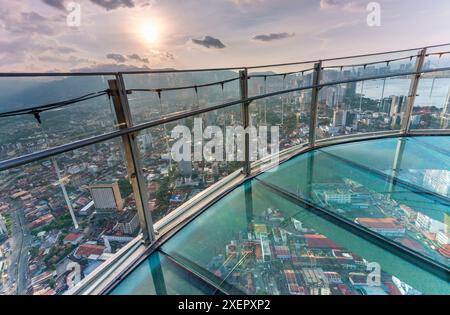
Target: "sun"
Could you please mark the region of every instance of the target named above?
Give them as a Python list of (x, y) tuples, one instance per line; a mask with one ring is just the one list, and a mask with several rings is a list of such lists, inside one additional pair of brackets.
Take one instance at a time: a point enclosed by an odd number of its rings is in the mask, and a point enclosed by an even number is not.
[(144, 39), (148, 42), (150, 43), (154, 43), (157, 41), (158, 37), (158, 32), (157, 27), (153, 24), (144, 24), (141, 28), (141, 34)]

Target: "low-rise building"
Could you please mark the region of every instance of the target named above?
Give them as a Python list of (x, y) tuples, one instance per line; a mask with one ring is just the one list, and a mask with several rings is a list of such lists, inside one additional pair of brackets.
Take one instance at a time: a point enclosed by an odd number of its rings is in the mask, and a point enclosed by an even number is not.
[(82, 234), (74, 233), (70, 233), (64, 238), (63, 243), (66, 244), (76, 245), (80, 243), (82, 241), (83, 237), (83, 235)]
[(104, 252), (105, 250), (105, 246), (101, 245), (86, 243), (81, 245), (77, 248), (77, 249), (74, 254), (74, 257), (78, 259), (84, 258), (93, 260), (97, 260)]
[(394, 218), (356, 218), (355, 221), (357, 223), (368, 228), (373, 231), (387, 237), (397, 237), (405, 235), (405, 229), (402, 225), (398, 224)]

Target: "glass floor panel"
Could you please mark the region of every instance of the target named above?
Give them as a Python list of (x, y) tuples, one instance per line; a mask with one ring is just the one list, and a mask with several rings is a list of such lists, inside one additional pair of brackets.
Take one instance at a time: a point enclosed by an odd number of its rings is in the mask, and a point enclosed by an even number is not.
[[(444, 265), (449, 267), (449, 248), (445, 241), (448, 234), (450, 199), (446, 196), (426, 189), (422, 184), (399, 178), (399, 173), (391, 170), (383, 170), (384, 165), (393, 164), (389, 151), (384, 148), (383, 144), (395, 151), (399, 138), (388, 138), (333, 146), (309, 152), (294, 158), (280, 165), (276, 171), (261, 174), (259, 178), (278, 187), (313, 203), (317, 206), (336, 213), (349, 220), (360, 224), (419, 253), (427, 256)], [(432, 155), (429, 159), (432, 168), (440, 167), (441, 171), (450, 173), (449, 157), (431, 150), (418, 150), (405, 147), (404, 158), (409, 154), (413, 157), (401, 159), (415, 169), (425, 170), (426, 157), (418, 158), (418, 151), (423, 155)], [(436, 182), (440, 172), (429, 175), (431, 182)], [(450, 179), (444, 179), (439, 185), (449, 187)], [(356, 158), (346, 150), (355, 153)], [(401, 163), (398, 169), (402, 169)], [(413, 165), (416, 160), (417, 166)]]
[[(112, 294), (212, 294), (216, 293), (251, 294), (450, 294), (450, 282), (429, 272), (351, 231), (343, 225), (334, 223), (313, 209), (319, 207), (350, 220), (355, 221), (388, 238), (448, 266), (448, 258), (438, 250), (447, 248), (436, 240), (436, 235), (447, 233), (449, 206), (444, 196), (426, 194), (418, 187), (394, 180), (373, 167), (377, 162), (365, 164), (370, 158), (354, 161), (341, 158), (337, 149), (349, 145), (340, 145), (300, 155), (280, 165), (275, 172), (262, 174), (238, 187), (208, 208), (163, 244), (159, 250), (136, 268), (113, 290)], [(299, 199), (308, 201), (310, 205), (286, 198), (285, 190)], [(160, 269), (157, 285), (153, 284), (155, 265)], [(385, 139), (390, 146), (398, 139)], [(150, 263), (156, 254), (160, 263)], [(431, 237), (431, 229), (436, 229), (435, 238)], [(380, 140), (357, 143), (362, 145)], [(202, 280), (193, 274), (201, 275)]]
[(322, 151), (335, 155), (344, 160), (355, 163), (373, 170), (382, 172), (388, 176), (392, 176), (399, 180), (404, 181), (413, 185), (445, 196), (450, 198), (450, 190), (447, 183), (441, 184), (433, 182), (433, 178), (445, 176), (450, 168), (450, 145), (449, 137), (437, 136), (431, 137), (426, 137), (392, 138), (359, 142), (323, 148)]
[(143, 262), (128, 276), (109, 293), (112, 295), (166, 295), (199, 295), (206, 294), (211, 295), (215, 293), (216, 289), (210, 286), (182, 268), (159, 252), (155, 252)]

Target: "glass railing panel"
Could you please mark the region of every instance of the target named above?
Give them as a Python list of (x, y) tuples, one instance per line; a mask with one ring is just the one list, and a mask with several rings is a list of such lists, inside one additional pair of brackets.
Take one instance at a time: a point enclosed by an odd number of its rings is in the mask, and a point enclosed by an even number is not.
[(157, 251), (151, 254), (146, 260), (141, 263), (123, 280), (108, 294), (113, 295), (201, 295), (212, 295), (216, 293), (216, 290), (189, 272), (182, 268), (162, 254)]
[(358, 79), (366, 77), (370, 77), (388, 75), (392, 75), (415, 71), (415, 66), (417, 59), (418, 51), (410, 51), (399, 53), (391, 53), (373, 56), (368, 56), (338, 60), (334, 60), (324, 61), (322, 64), (323, 68), (322, 75), (322, 82), (325, 83), (335, 82), (343, 80)]
[(411, 118), (411, 129), (450, 129), (450, 71), (445, 72), (437, 72), (425, 74), (421, 76)]
[[(177, 260), (191, 262), (208, 270), (205, 274), (213, 281), (222, 281), (222, 287), (231, 285), (248, 294), (414, 294), (419, 292), (429, 294), (444, 294), (449, 292), (450, 287), (447, 282), (388, 252), (315, 214), (310, 210), (298, 206), (253, 180), (237, 188), (205, 211), (176, 234), (162, 246), (161, 250)], [(369, 288), (367, 280), (369, 274), (368, 267), (372, 261), (381, 265), (381, 281)], [(354, 282), (359, 277), (362, 281)]]
[(435, 69), (445, 67), (449, 67), (450, 65), (450, 45), (444, 45), (446, 46), (442, 46), (433, 48), (428, 48), (423, 67), (424, 70)]
[(394, 130), (399, 130), (404, 114), (409, 88), (410, 78), (391, 78), (376, 80), (354, 82), (323, 87), (319, 94), (317, 131), (316, 132), (316, 139), (321, 139), (353, 134), (360, 134)]
[[(110, 76), (88, 76), (78, 77), (74, 75), (70, 77), (0, 78), (0, 91), (2, 91), (2, 102), (0, 107), (0, 160), (8, 159), (31, 153), (70, 142), (106, 133), (117, 129), (114, 107), (106, 92), (108, 88), (108, 80), (114, 78)], [(54, 108), (39, 114), (40, 124), (32, 113), (18, 116), (1, 117), (5, 113), (13, 111), (27, 109), (76, 99), (82, 97), (82, 101)]]
[[(376, 152), (365, 158), (359, 153), (359, 161), (347, 159), (348, 155), (338, 154), (337, 146), (306, 153), (279, 166), (276, 172), (259, 175), (261, 179), (309, 201), (321, 208), (338, 214), (348, 220), (359, 223), (382, 235), (418, 252), (434, 259), (438, 262), (448, 266), (447, 245), (445, 241), (445, 236), (448, 232), (448, 218), (450, 211), (448, 197), (432, 193), (422, 185), (410, 184), (403, 172), (398, 179), (392, 168), (381, 172), (376, 168), (377, 163), (383, 164), (382, 160)], [(342, 148), (349, 147), (356, 152), (354, 145), (342, 145)], [(361, 161), (368, 160), (367, 165)], [(368, 165), (372, 160), (373, 166)], [(391, 160), (388, 155), (387, 161)]]
[[(129, 92), (128, 99), (134, 123), (137, 124), (155, 120), (165, 115), (170, 115), (179, 112), (216, 105), (230, 101), (234, 101), (240, 99), (239, 80), (239, 72), (234, 70), (226, 70), (222, 71), (210, 71), (188, 72), (137, 74), (128, 74), (124, 75), (125, 87)], [(217, 83), (210, 86), (201, 86), (209, 83)], [(182, 87), (188, 88), (171, 90), (169, 89)], [(141, 91), (141, 89), (149, 89), (152, 91)], [(157, 89), (162, 89), (158, 95)]]
[(77, 284), (85, 277), (94, 272), (112, 255), (138, 235), (140, 228), (138, 216), (131, 186), (128, 181), (127, 169), (123, 154), (124, 150), (120, 139), (114, 139), (106, 142), (100, 143), (4, 171), (0, 173), (0, 260), (2, 267), (0, 282), (0, 292), (4, 294), (61, 294)]
[[(238, 148), (235, 149), (234, 160), (228, 159), (226, 152), (226, 144), (229, 139), (226, 135), (226, 129), (241, 126), (241, 105), (235, 105), (229, 107), (180, 120), (144, 130), (140, 132), (138, 138), (141, 155), (141, 163), (144, 169), (144, 176), (146, 180), (149, 206), (154, 222), (159, 220), (187, 201), (215, 183), (243, 166), (242, 153), (237, 154)], [(186, 128), (187, 134), (186, 147), (176, 145), (182, 137), (179, 133), (171, 134), (181, 127)], [(172, 149), (176, 152), (184, 153), (184, 148), (192, 152), (186, 153), (189, 158), (185, 160), (176, 159), (172, 154)], [(221, 139), (216, 147), (212, 146), (208, 154), (206, 150), (212, 138)], [(207, 128), (219, 131), (208, 135), (206, 131)]]
[(421, 144), (426, 144), (426, 145), (434, 150), (444, 154), (450, 154), (450, 137), (446, 136), (425, 136), (423, 137), (417, 137), (411, 138), (415, 141), (416, 141)]
[(417, 137), (391, 138), (367, 141), (356, 142), (337, 146), (331, 146), (323, 149), (323, 151), (336, 155), (344, 159), (373, 170), (384, 173), (388, 176), (393, 176), (397, 180), (401, 180), (421, 189), (428, 190), (432, 192), (440, 194), (445, 197), (450, 197), (448, 190), (448, 183), (436, 181), (439, 177), (439, 173), (445, 175), (450, 168), (450, 157), (443, 144), (448, 143), (448, 137), (442, 136), (436, 136), (434, 137)]
[(309, 131), (311, 115), (310, 113), (311, 101), (311, 89), (308, 90), (286, 93), (253, 101), (250, 105), (250, 121), (251, 125), (257, 128), (267, 127), (268, 133), (267, 140), (269, 144), (276, 139), (272, 137), (271, 131), (278, 131), (279, 150), (281, 151), (293, 147), (293, 146), (307, 143), (309, 138)]
[(290, 89), (310, 86), (312, 83), (312, 76), (314, 64), (302, 64), (298, 65), (266, 68), (250, 69), (248, 73), (249, 78), (248, 82), (249, 88), (249, 96), (255, 96)]

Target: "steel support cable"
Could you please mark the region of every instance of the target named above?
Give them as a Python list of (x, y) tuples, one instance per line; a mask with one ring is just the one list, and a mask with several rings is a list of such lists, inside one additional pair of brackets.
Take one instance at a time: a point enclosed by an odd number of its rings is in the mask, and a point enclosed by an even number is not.
[(443, 52), (438, 52), (428, 53), (425, 55), (426, 57), (436, 55), (440, 56), (439, 57), (439, 58), (443, 56), (443, 55), (450, 54), (450, 51), (441, 51)]
[[(416, 55), (412, 55), (410, 56), (404, 57), (386, 60), (355, 64), (339, 65), (326, 66), (322, 67), (322, 70), (327, 69), (339, 68), (341, 69), (351, 67), (359, 67), (363, 66), (365, 68), (370, 65), (379, 64), (385, 63), (389, 65), (392, 62), (409, 59), (411, 62), (413, 58), (419, 57)], [(283, 76), (285, 77), (289, 75), (301, 73), (303, 76), (305, 72), (314, 70), (314, 68), (309, 68), (302, 70), (289, 72), (269, 74), (255, 74), (248, 77), (249, 79), (254, 78), (262, 78), (279, 76)], [(442, 55), (446, 53), (450, 53), (450, 52), (435, 53), (429, 54), (431, 55), (433, 54), (438, 55)]]
[[(47, 77), (76, 76), (100, 76), (104, 75), (108, 76), (113, 75), (122, 74), (126, 75), (131, 74), (150, 74), (173, 73), (199, 72), (210, 71), (240, 70), (245, 68), (248, 69), (253, 69), (273, 67), (277, 67), (295, 65), (315, 63), (321, 60), (310, 60), (308, 61), (300, 61), (287, 63), (271, 64), (252, 66), (213, 68), (187, 69), (170, 69), (131, 71), (111, 72), (113, 71), (95, 72), (57, 72), (25, 73), (21, 72), (9, 73), (0, 72), (0, 77), (41, 77), (45, 76)], [(415, 51), (426, 48), (430, 49), (439, 47), (450, 46), (450, 43), (446, 43), (442, 44), (432, 45), (428, 46), (404, 49), (354, 55), (331, 58), (325, 58), (321, 59), (322, 62), (351, 59), (383, 55), (413, 51)]]
[(40, 113), (47, 111), (52, 110), (70, 105), (81, 102), (91, 99), (106, 95), (108, 95), (108, 90), (103, 90), (105, 91), (100, 91), (91, 93), (72, 99), (43, 105), (32, 107), (16, 110), (0, 113), (0, 118), (8, 117), (25, 115), (32, 114), (36, 119), (41, 124)]
[(404, 57), (386, 60), (378, 61), (363, 63), (356, 64), (336, 65), (326, 66), (322, 67), (322, 70), (327, 69), (333, 69), (338, 68), (342, 70), (344, 69), (342, 68), (359, 67), (363, 67), (365, 68), (370, 65), (381, 64), (385, 63), (388, 65), (393, 62), (403, 60), (409, 59), (411, 62), (413, 58), (416, 58), (420, 56), (418, 55), (412, 55), (410, 56)]
[(197, 89), (203, 87), (207, 87), (211, 86), (220, 85), (223, 87), (224, 84), (235, 81), (239, 80), (239, 76), (235, 78), (219, 81), (208, 83), (195, 85), (185, 86), (176, 87), (156, 88), (139, 88), (127, 89), (127, 93), (129, 94), (133, 92), (152, 92), (160, 94), (162, 92), (167, 91), (171, 91), (189, 89)]
[(300, 74), (301, 72), (302, 76), (303, 76), (305, 72), (311, 71), (315, 69), (313, 68), (310, 68), (301, 70), (297, 71), (287, 72), (282, 73), (266, 74), (256, 74), (248, 76), (248, 79), (255, 78), (263, 78), (279, 76), (283, 76), (284, 78), (289, 75), (296, 74)]

